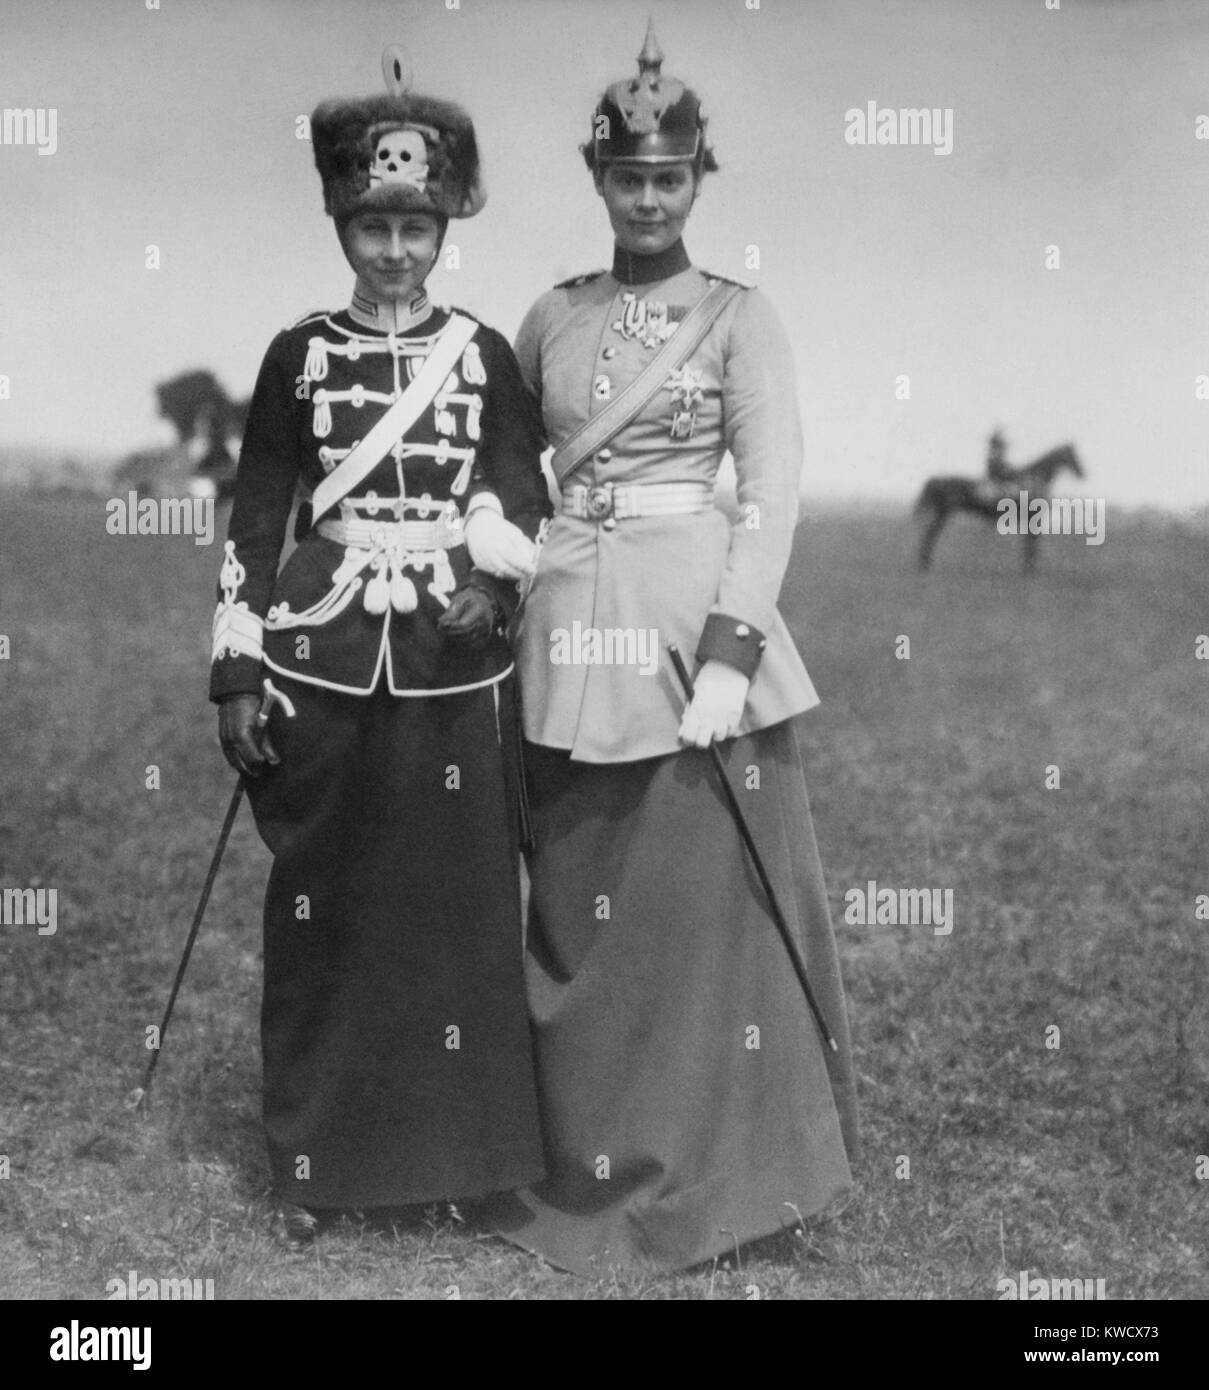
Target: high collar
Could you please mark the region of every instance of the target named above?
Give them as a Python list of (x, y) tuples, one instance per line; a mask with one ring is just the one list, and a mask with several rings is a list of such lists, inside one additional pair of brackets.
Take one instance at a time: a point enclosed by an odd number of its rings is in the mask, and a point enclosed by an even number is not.
[(682, 241), (679, 237), (675, 243), (658, 253), (650, 255), (629, 252), (615, 245), (612, 276), (622, 284), (642, 285), (667, 279), (689, 268), (692, 264)]
[(402, 333), (412, 330), (427, 320), (433, 312), (433, 307), (423, 287), (409, 299), (383, 302), (376, 301), (364, 294), (359, 286), (354, 288), (348, 311), (352, 320), (363, 327), (390, 333)]

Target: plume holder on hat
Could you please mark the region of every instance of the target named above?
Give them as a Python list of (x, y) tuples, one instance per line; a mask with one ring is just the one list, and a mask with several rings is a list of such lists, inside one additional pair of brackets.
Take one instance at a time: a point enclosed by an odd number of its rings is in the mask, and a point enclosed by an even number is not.
[(486, 202), (473, 124), (465, 110), (455, 103), (419, 94), (411, 90), (411, 67), (404, 49), (395, 45), (384, 52), (382, 63), (387, 92), (379, 96), (328, 100), (319, 105), (310, 118), (314, 159), (323, 184), (325, 209), (340, 225), (361, 212), (423, 212), (446, 218), (474, 216)]

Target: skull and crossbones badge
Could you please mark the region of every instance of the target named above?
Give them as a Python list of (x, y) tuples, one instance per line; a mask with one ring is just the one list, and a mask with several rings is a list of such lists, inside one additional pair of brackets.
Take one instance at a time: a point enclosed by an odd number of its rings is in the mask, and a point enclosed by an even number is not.
[(396, 128), (380, 133), (374, 143), (374, 156), (369, 173), (370, 186), (385, 184), (405, 184), (421, 192), (425, 190), (428, 174), (428, 154), (424, 136), (418, 129)]

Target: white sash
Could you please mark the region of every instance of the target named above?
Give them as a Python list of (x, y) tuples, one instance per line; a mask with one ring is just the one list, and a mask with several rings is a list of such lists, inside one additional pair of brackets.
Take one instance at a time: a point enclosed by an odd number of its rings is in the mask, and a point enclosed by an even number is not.
[(336, 468), (317, 485), (312, 498), (312, 521), (316, 521), (369, 475), (436, 397), (460, 355), (477, 332), (478, 322), (454, 312), (424, 364), (398, 400), (394, 402)]

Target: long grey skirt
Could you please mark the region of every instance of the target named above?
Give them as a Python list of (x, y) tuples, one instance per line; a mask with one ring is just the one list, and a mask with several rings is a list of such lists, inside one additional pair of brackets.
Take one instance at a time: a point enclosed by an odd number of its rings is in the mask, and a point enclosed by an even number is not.
[(574, 762), (563, 752), (527, 744), (526, 760), (536, 839), (527, 945), (527, 979), (547, 1173), (545, 1182), (493, 1203), (486, 1218), (498, 1233), (567, 1270), (590, 1275), (614, 1265), (690, 1266), (820, 1211), (850, 1187), (856, 1128), (852, 1061), (842, 984), (793, 720), (722, 745), (730, 777), (783, 908), (801, 943), (812, 987), (841, 1050), (835, 1055), (824, 1047), (705, 753), (695, 750), (637, 762), (600, 765)]

